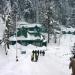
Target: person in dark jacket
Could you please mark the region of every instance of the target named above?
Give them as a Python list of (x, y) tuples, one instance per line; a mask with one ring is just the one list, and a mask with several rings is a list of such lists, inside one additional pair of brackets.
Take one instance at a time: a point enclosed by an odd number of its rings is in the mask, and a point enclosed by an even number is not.
[(42, 52), (40, 49), (40, 54), (41, 56)]
[(38, 60), (38, 56), (39, 55), (35, 54), (35, 62), (39, 61)]
[(32, 53), (31, 57), (31, 61), (34, 61), (34, 55)]
[(75, 75), (75, 54), (73, 58), (72, 56), (70, 59), (69, 69), (73, 68), (72, 69), (72, 75)]
[(45, 55), (45, 51), (42, 51), (42, 55), (44, 56)]
[(34, 56), (35, 51), (33, 49), (32, 53)]
[(37, 53), (39, 57), (39, 49), (37, 52)]

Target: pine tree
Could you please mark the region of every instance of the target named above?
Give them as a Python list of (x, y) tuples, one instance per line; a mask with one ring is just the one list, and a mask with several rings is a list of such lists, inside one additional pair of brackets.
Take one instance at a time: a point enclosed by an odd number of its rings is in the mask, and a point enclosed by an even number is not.
[(9, 50), (9, 41), (10, 33), (11, 23), (11, 19), (10, 12), (8, 16), (7, 15), (6, 23), (6, 27), (3, 40), (4, 40), (5, 46), (5, 50), (7, 56), (7, 47)]
[(53, 28), (52, 22), (53, 18), (53, 13), (51, 8), (49, 7), (51, 6), (47, 7), (46, 11), (47, 9), (45, 16), (46, 14), (45, 24), (44, 24), (47, 29), (48, 33), (48, 44), (50, 39), (50, 34), (53, 34), (54, 33)]

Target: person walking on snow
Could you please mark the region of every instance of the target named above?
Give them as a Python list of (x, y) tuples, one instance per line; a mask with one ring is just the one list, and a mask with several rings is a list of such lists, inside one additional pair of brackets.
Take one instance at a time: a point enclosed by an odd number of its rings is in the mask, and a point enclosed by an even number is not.
[(37, 52), (37, 53), (39, 57), (39, 49)]
[(73, 58), (72, 56), (70, 59), (69, 69), (73, 68), (72, 69), (72, 75), (75, 75), (75, 54)]
[(43, 57), (45, 55), (45, 51), (42, 51)]

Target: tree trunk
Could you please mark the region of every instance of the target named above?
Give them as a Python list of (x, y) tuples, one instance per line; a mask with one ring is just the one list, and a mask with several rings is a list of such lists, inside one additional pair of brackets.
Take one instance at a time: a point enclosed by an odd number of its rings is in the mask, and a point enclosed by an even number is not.
[(6, 44), (5, 45), (5, 54), (7, 55)]
[(48, 31), (48, 44), (50, 41), (50, 35)]

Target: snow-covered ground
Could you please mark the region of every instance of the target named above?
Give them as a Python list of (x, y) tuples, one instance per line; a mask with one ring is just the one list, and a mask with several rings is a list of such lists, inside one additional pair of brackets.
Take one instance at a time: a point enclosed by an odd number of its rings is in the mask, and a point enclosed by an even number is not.
[[(73, 35), (64, 35), (61, 37), (60, 44), (61, 45), (57, 44), (48, 44), (47, 48), (43, 47), (42, 48), (33, 46), (31, 45), (26, 46), (28, 47), (22, 46), (19, 44), (17, 44), (18, 56), (19, 61), (17, 63), (16, 60), (16, 45), (12, 46), (11, 44), (9, 51), (8, 49), (8, 54), (6, 57), (4, 49), (2, 45), (0, 47), (0, 75), (71, 75), (71, 69), (70, 71), (68, 67), (69, 65), (69, 57), (71, 57), (71, 55), (70, 51), (72, 48), (73, 44), (75, 41), (75, 36)], [(37, 49), (42, 50), (46, 50), (46, 55), (44, 56), (39, 56), (39, 58), (38, 62), (31, 62), (31, 54), (32, 50), (39, 50)], [(26, 54), (21, 54), (21, 51), (25, 50), (26, 50)]]

